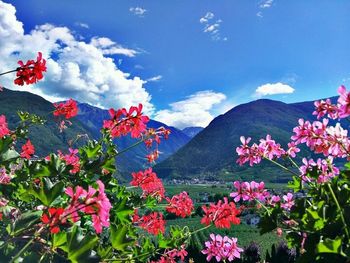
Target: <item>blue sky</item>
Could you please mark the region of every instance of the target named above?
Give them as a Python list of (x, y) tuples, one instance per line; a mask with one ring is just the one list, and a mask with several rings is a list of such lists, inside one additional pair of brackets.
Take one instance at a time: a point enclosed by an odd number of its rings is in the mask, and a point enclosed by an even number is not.
[[(161, 121), (181, 128), (195, 125), (206, 126), (212, 118), (241, 103), (261, 98), (266, 98), (291, 102), (310, 100), (336, 95), (337, 86), (350, 83), (350, 51), (349, 47), (350, 29), (350, 1), (298, 1), (266, 0), (262, 1), (232, 0), (210, 1), (164, 1), (160, 0), (138, 1), (102, 1), (62, 0), (53, 2), (44, 0), (8, 1), (0, 2), (0, 17), (0, 48), (11, 51), (10, 56), (31, 56), (41, 50), (51, 62), (46, 79), (32, 91), (52, 100), (69, 97), (106, 107), (119, 107), (142, 102), (147, 113)], [(3, 63), (0, 68), (4, 70), (13, 64)], [(5, 35), (6, 31), (15, 33)], [(19, 27), (22, 22), (23, 32)], [(14, 52), (21, 50), (22, 54)]]

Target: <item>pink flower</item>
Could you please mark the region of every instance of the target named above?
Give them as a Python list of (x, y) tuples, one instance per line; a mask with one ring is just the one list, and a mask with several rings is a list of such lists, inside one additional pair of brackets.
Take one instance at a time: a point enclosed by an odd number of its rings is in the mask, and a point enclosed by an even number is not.
[(350, 92), (347, 92), (345, 86), (341, 85), (338, 89), (339, 96), (338, 100), (339, 116), (340, 118), (344, 118), (350, 115)]
[(237, 190), (237, 192), (232, 192), (230, 195), (230, 197), (234, 198), (235, 203), (236, 202), (239, 202), (241, 198), (244, 201), (246, 201), (250, 199), (250, 197), (248, 193), (250, 192), (250, 185), (248, 182), (244, 182), (240, 183), (239, 181), (235, 181), (233, 184), (234, 186)]
[(109, 213), (112, 206), (109, 200), (104, 191), (105, 190), (104, 185), (99, 179), (96, 183), (98, 184), (98, 192), (94, 187), (89, 186), (88, 191), (84, 190), (81, 186), (76, 186), (75, 193), (72, 187), (68, 187), (65, 192), (72, 199), (70, 205), (67, 209), (66, 215), (69, 215), (73, 222), (79, 221), (80, 217), (78, 212), (82, 212), (87, 215), (91, 215), (94, 228), (97, 234), (102, 232), (102, 227), (109, 227)]
[(0, 168), (0, 184), (5, 184), (3, 185), (9, 184), (11, 180), (11, 176), (7, 174), (6, 169), (4, 168)]
[(4, 137), (5, 136), (10, 134), (10, 130), (8, 128), (8, 124), (7, 124), (5, 115), (0, 115), (0, 139)]
[(314, 102), (315, 108), (316, 108), (314, 112), (313, 111), (313, 115), (317, 115), (317, 119), (319, 119), (326, 115), (330, 118), (332, 119), (336, 119), (340, 117), (338, 116), (339, 110), (337, 106), (332, 104), (330, 99), (326, 99), (326, 101), (323, 100), (317, 101)]
[(75, 149), (69, 148), (69, 154), (65, 154), (65, 155), (60, 152), (59, 153), (60, 159), (64, 160), (65, 161), (67, 165), (71, 165), (73, 167), (70, 171), (71, 174), (75, 174), (79, 172), (80, 170), (80, 159), (78, 155), (77, 157), (78, 151), (79, 153), (78, 149)]
[(264, 157), (269, 159), (271, 160), (275, 158), (279, 158), (286, 153), (285, 152), (283, 149), (282, 149), (280, 144), (277, 144), (273, 139), (272, 141), (271, 135), (267, 135), (266, 138), (267, 139), (260, 139), (260, 142), (259, 147)]
[(206, 242), (205, 243), (206, 248), (200, 252), (204, 253), (203, 254), (207, 255), (206, 260), (209, 262), (214, 256), (218, 263), (222, 260), (227, 260), (231, 262), (232, 261), (236, 258), (240, 258), (240, 254), (243, 250), (244, 249), (238, 247), (237, 244), (237, 238), (230, 238), (226, 236), (223, 237), (219, 235), (210, 234), (210, 238), (212, 239)]
[(293, 194), (291, 193), (287, 193), (287, 195), (283, 195), (283, 201), (284, 201), (281, 205), (282, 208), (289, 211), (294, 205)]
[(249, 162), (250, 166), (260, 163), (262, 159), (263, 153), (256, 143), (255, 145), (255, 142), (252, 146), (248, 146), (248, 142), (249, 143), (251, 139), (249, 136), (247, 139), (243, 136), (241, 136), (240, 139), (242, 143), (242, 145), (236, 148), (236, 151), (239, 157), (237, 161), (238, 165), (243, 165), (244, 163)]
[(248, 182), (244, 182), (240, 184), (237, 180), (236, 182), (235, 180), (234, 185), (236, 187), (237, 191), (230, 194), (231, 197), (233, 197), (235, 202), (237, 202), (242, 198), (243, 201), (253, 201), (257, 199), (258, 200), (262, 202), (264, 202), (269, 195), (269, 194), (265, 188), (265, 186), (264, 182), (256, 183), (258, 182), (253, 181), (249, 183)]
[(296, 146), (295, 142), (292, 142), (288, 143), (288, 146), (287, 155), (293, 158), (297, 157), (296, 156), (296, 153), (300, 152), (300, 149)]

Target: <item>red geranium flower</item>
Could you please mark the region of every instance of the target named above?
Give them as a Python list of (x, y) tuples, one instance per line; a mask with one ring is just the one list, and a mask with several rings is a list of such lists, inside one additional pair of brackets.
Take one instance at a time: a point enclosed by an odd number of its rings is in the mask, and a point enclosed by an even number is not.
[(136, 173), (132, 173), (133, 180), (130, 183), (131, 185), (140, 187), (143, 191), (143, 196), (147, 196), (149, 195), (156, 196), (160, 198), (163, 198), (165, 192), (164, 187), (162, 182), (152, 170), (152, 168), (149, 168), (144, 171), (140, 171)]
[(17, 85), (23, 86), (25, 84), (29, 85), (35, 83), (43, 78), (43, 72), (46, 72), (46, 60), (42, 58), (42, 53), (38, 51), (37, 61), (32, 60), (28, 60), (25, 65), (21, 60), (17, 63), (21, 66), (17, 68), (17, 72), (16, 74), (17, 78), (13, 82)]
[(220, 199), (217, 204), (210, 203), (209, 207), (205, 206), (201, 206), (205, 214), (201, 221), (202, 224), (209, 225), (212, 223), (218, 228), (229, 228), (231, 227), (231, 223), (234, 224), (240, 224), (240, 219), (236, 216), (240, 214), (240, 210), (236, 208), (235, 204), (232, 202), (228, 202), (228, 200), (225, 196), (223, 203)]
[(62, 208), (49, 208), (48, 210), (48, 214), (44, 213), (41, 218), (41, 219), (44, 224), (48, 224), (50, 228), (50, 232), (54, 234), (58, 233), (60, 230), (59, 225), (63, 223), (64, 221), (63, 215), (64, 211), (64, 209)]
[(77, 102), (72, 99), (70, 99), (64, 103), (55, 103), (53, 104), (56, 109), (53, 113), (54, 115), (55, 116), (64, 115), (66, 119), (68, 119), (74, 117), (78, 114), (78, 111)]
[(158, 235), (160, 233), (164, 233), (165, 231), (165, 221), (163, 218), (163, 213), (153, 212), (151, 213), (143, 216), (139, 218), (138, 219), (137, 223), (138, 225), (149, 233), (154, 235)]
[(34, 154), (35, 150), (35, 149), (30, 140), (28, 140), (22, 147), (22, 151), (20, 155), (21, 157), (26, 159), (30, 159), (33, 154)]
[(171, 198), (166, 198), (166, 199), (169, 203), (167, 207), (166, 206), (166, 211), (171, 212), (169, 213), (174, 213), (178, 216), (185, 217), (191, 215), (192, 210), (194, 209), (193, 202), (186, 192), (183, 192), (179, 194), (174, 196), (170, 199)]

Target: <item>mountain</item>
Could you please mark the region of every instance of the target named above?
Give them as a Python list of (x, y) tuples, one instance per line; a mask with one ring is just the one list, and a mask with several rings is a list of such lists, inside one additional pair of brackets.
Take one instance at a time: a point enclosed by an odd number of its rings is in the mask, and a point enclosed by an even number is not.
[(198, 133), (204, 129), (203, 127), (187, 127), (183, 129), (182, 128), (182, 132), (186, 134), (188, 137), (192, 138), (198, 134)]
[[(167, 140), (161, 140), (161, 143), (158, 149), (161, 153), (157, 162), (159, 162), (165, 159), (175, 152), (184, 145), (190, 141), (190, 137), (188, 136), (180, 130), (173, 127), (170, 127), (158, 121), (151, 120), (147, 123), (147, 127), (156, 129), (163, 126), (167, 129), (170, 129), (171, 133)], [(100, 135), (100, 130), (103, 124), (103, 120), (109, 119), (110, 117), (108, 110), (98, 108), (85, 103), (78, 103), (79, 110), (77, 118), (86, 125), (97, 139)], [(143, 168), (147, 163), (145, 157), (148, 151), (144, 145), (140, 145), (140, 146), (133, 148), (117, 157), (117, 163), (122, 173), (129, 173)], [(117, 138), (115, 141), (120, 152), (136, 142), (138, 141), (128, 136), (125, 137)]]
[[(55, 152), (59, 149), (64, 152), (68, 150), (68, 141), (76, 138), (77, 134), (86, 134), (92, 139), (98, 139), (100, 135), (100, 130), (104, 119), (110, 119), (108, 111), (82, 103), (78, 104), (79, 111), (78, 116), (71, 119), (72, 125), (65, 129), (63, 133), (59, 133), (58, 124), (52, 113), (54, 110), (52, 103), (37, 95), (28, 92), (16, 91), (5, 89), (0, 94), (0, 115), (5, 114), (11, 130), (16, 127), (20, 120), (17, 114), (17, 110), (26, 111), (44, 117), (48, 122), (44, 125), (31, 127), (29, 137), (36, 149), (36, 155), (41, 156), (45, 156), (51, 152)], [(168, 140), (162, 140), (159, 148), (160, 154), (160, 161), (168, 157), (189, 141), (189, 137), (181, 131), (177, 129), (156, 121), (150, 120), (147, 127), (158, 128), (162, 126), (171, 130), (171, 134)], [(130, 171), (136, 171), (142, 168), (147, 163), (145, 157), (147, 153), (145, 146), (142, 144), (121, 155), (117, 158), (118, 171), (125, 176), (130, 175)], [(136, 140), (129, 137), (124, 137), (116, 140), (119, 152), (136, 142)], [(78, 141), (78, 145), (82, 145), (83, 141)]]
[(316, 118), (311, 114), (314, 109), (313, 102), (306, 102), (291, 104), (287, 104), (282, 102), (264, 99), (255, 101), (237, 106), (226, 113), (217, 117), (203, 130), (187, 144), (177, 152), (164, 161), (154, 167), (159, 176), (170, 179), (175, 178), (191, 178), (195, 177), (216, 180), (226, 180), (230, 181), (234, 179), (252, 180), (253, 179), (258, 180), (263, 179), (273, 182), (282, 182), (289, 179), (290, 175), (275, 169), (269, 163), (263, 162), (261, 165), (251, 168), (248, 164), (241, 167), (236, 164), (237, 156), (235, 149), (240, 145), (240, 136), (252, 137), (252, 141), (258, 142), (258, 139), (266, 137), (266, 134), (271, 134), (272, 138), (279, 142), (282, 146), (286, 146), (290, 139), (293, 127), (297, 126), (299, 117), (310, 120)]
[[(44, 156), (51, 152), (56, 152), (57, 150), (68, 151), (68, 140), (74, 140), (78, 134), (86, 134), (92, 138), (92, 134), (88, 128), (81, 122), (75, 118), (71, 119), (72, 125), (62, 133), (59, 133), (58, 124), (52, 113), (55, 109), (51, 102), (48, 101), (37, 95), (28, 92), (16, 91), (5, 89), (0, 94), (0, 115), (5, 115), (10, 128), (13, 129), (19, 124), (20, 120), (17, 114), (17, 110), (26, 111), (40, 116), (47, 120), (46, 125), (36, 125), (30, 128), (29, 138), (35, 146), (36, 152), (35, 154), (39, 156)], [(78, 141), (78, 145), (83, 142)]]

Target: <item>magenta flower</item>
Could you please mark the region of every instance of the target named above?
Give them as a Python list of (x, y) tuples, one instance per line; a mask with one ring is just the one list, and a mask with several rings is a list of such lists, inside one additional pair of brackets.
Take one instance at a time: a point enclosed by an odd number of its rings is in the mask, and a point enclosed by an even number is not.
[(339, 96), (338, 100), (339, 116), (340, 118), (344, 118), (350, 115), (350, 92), (347, 92), (345, 86), (341, 85), (338, 89)]
[(284, 201), (281, 205), (282, 208), (289, 211), (294, 205), (293, 194), (291, 193), (286, 193), (288, 194), (283, 196), (283, 201)]
[(219, 235), (210, 234), (210, 238), (212, 239), (206, 242), (205, 243), (206, 248), (200, 252), (204, 253), (203, 254), (207, 255), (206, 260), (210, 261), (214, 256), (218, 263), (222, 260), (227, 260), (231, 262), (232, 261), (236, 258), (240, 258), (240, 254), (243, 250), (244, 249), (238, 247), (237, 244), (237, 238), (230, 238), (226, 236), (223, 237)]
[(317, 101), (314, 102), (315, 108), (315, 112), (314, 110), (313, 115), (317, 115), (317, 119), (319, 119), (326, 115), (330, 118), (332, 119), (336, 119), (339, 118), (339, 110), (337, 106), (332, 104), (330, 99), (326, 99), (326, 101), (323, 100)]

